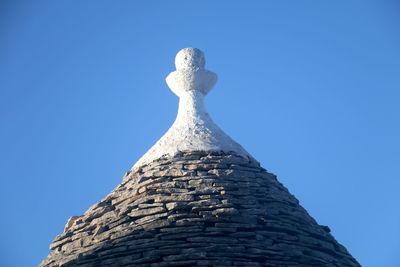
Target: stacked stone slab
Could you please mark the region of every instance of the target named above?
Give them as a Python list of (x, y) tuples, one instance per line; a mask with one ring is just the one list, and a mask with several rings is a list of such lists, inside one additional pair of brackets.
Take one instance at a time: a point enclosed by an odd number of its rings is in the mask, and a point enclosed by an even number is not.
[(55, 238), (50, 247), (52, 251), (40, 266), (360, 266), (354, 258), (331, 235), (328, 227), (319, 225), (277, 179), (273, 174), (267, 172), (255, 160), (232, 153), (214, 152), (191, 152), (179, 154), (173, 157), (161, 158), (134, 171), (126, 174), (122, 183), (100, 202), (92, 206), (84, 215), (71, 219), (66, 227), (65, 232)]

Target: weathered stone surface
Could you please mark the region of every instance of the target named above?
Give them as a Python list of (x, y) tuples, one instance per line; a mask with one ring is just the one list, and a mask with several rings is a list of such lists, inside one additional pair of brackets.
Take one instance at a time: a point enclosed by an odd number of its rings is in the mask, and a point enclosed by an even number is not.
[(98, 203), (89, 208), (85, 214), (70, 221), (64, 232), (56, 237), (50, 247), (53, 252), (42, 262), (41, 266), (191, 266), (329, 266), (360, 266), (357, 262), (331, 235), (329, 227), (319, 225), (299, 204), (283, 185), (279, 183), (274, 175), (267, 172), (251, 159), (232, 154), (197, 152), (193, 153), (182, 153), (173, 158), (162, 158), (124, 176), (123, 181), (111, 193)]
[(155, 207), (155, 208), (137, 209), (134, 210), (129, 213), (128, 216), (133, 217), (141, 217), (158, 213), (164, 212), (165, 210), (165, 208), (163, 207)]
[(219, 209), (215, 209), (212, 213), (213, 215), (220, 216), (228, 216), (235, 215), (239, 213), (237, 209), (233, 208), (217, 208)]
[(171, 211), (177, 210), (181, 210), (190, 209), (190, 208), (187, 203), (188, 202), (181, 202), (177, 201), (179, 202), (171, 202), (166, 204), (166, 208)]

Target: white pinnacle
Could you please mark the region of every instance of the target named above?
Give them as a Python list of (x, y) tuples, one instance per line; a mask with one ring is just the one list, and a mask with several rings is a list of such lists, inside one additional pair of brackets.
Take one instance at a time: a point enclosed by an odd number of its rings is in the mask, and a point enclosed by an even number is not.
[(196, 48), (184, 48), (177, 53), (175, 60), (176, 71), (172, 72), (167, 76), (166, 81), (171, 90), (179, 97), (179, 108), (176, 120), (166, 133), (152, 146), (148, 152), (139, 159), (133, 167), (134, 169), (151, 162), (163, 156), (173, 156), (181, 152), (206, 151), (212, 151), (233, 152), (242, 156), (251, 157), (243, 148), (226, 134), (214, 123), (209, 115), (206, 111), (204, 103), (204, 96), (210, 91), (217, 81), (217, 75), (214, 73), (205, 69), (205, 58), (203, 52)]

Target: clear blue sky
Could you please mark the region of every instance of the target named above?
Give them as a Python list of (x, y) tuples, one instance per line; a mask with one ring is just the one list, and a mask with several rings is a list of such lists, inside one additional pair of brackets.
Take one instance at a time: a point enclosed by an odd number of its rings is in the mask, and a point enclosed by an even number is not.
[(179, 49), (190, 46), (201, 48), (207, 55), (207, 67), (219, 74), (219, 81), (207, 98), (207, 106), (215, 121), (282, 181), (319, 223), (330, 226), (334, 235), (365, 267), (400, 267), (400, 3), (396, 1), (106, 1), (3, 1), (0, 6), (0, 127), (1, 213), (0, 266), (35, 266), (47, 255), (50, 242), (59, 233), (70, 216), (80, 214), (111, 191), (121, 180), (123, 175), (169, 127), (176, 115), (177, 99), (167, 87), (164, 80), (167, 74), (174, 70), (174, 56)]

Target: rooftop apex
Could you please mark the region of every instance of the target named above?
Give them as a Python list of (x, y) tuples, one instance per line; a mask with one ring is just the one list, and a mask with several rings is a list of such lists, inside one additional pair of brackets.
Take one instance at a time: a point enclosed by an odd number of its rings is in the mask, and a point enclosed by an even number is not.
[(251, 157), (243, 148), (220, 129), (213, 121), (205, 109), (204, 97), (210, 91), (217, 81), (217, 75), (213, 72), (209, 71), (205, 69), (205, 57), (202, 51), (196, 48), (184, 48), (177, 53), (175, 60), (176, 70), (172, 72), (167, 76), (166, 81), (171, 90), (179, 97), (179, 107), (177, 116), (175, 122), (159, 141), (135, 164), (133, 168), (139, 167), (165, 156), (174, 156), (181, 152), (191, 152), (198, 151), (207, 152), (211, 151), (226, 152), (233, 152), (240, 155)]

